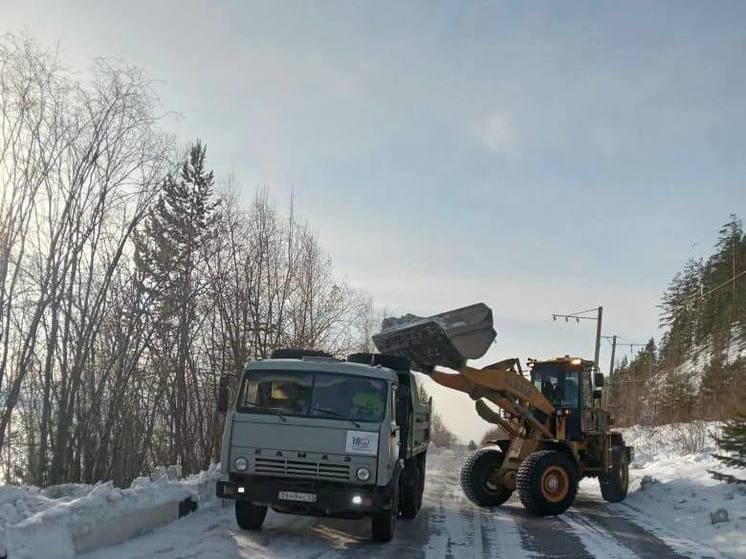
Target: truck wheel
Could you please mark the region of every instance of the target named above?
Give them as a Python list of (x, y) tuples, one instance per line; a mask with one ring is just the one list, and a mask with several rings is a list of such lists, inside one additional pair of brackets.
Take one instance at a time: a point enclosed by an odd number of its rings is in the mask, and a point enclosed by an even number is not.
[(516, 482), (521, 501), (529, 513), (537, 516), (558, 515), (565, 511), (574, 501), (577, 491), (579, 477), (576, 464), (568, 455), (562, 452), (549, 450), (536, 451), (527, 457), (520, 466), (517, 473)]
[(372, 516), (372, 536), (375, 541), (385, 543), (391, 541), (394, 537), (399, 506), (399, 494), (398, 483), (395, 483), (394, 494), (389, 509), (380, 511)]
[(402, 517), (408, 519), (415, 518), (419, 511), (422, 500), (422, 492), (421, 488), (424, 488), (424, 473), (421, 466), (419, 458), (415, 457), (408, 461), (407, 469), (412, 469), (407, 473), (406, 477), (402, 477), (402, 484), (400, 488), (400, 510)]
[(423, 501), (423, 497), (425, 484), (426, 474), (426, 453), (422, 453), (418, 459), (419, 464), (420, 468), (420, 475), (419, 484), (417, 490), (417, 509), (420, 509)]
[(461, 470), (460, 480), (464, 493), (471, 501), (479, 506), (486, 507), (498, 506), (504, 503), (510, 498), (512, 491), (505, 488), (499, 480), (494, 479), (495, 474), (501, 469), (505, 454), (496, 446), (481, 448), (468, 457)]
[(235, 501), (235, 514), (237, 523), (240, 528), (244, 530), (256, 530), (260, 529), (267, 514), (267, 507), (265, 506), (254, 505), (253, 503), (242, 501)]
[(599, 476), (599, 480), (601, 492), (604, 499), (609, 502), (619, 502), (625, 499), (628, 491), (629, 479), (629, 461), (624, 447), (614, 446), (612, 449), (612, 470), (606, 474)]

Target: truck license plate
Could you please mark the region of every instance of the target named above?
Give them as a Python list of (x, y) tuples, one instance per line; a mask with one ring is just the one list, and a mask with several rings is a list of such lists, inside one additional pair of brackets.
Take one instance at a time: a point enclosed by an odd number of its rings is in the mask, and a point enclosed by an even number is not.
[(282, 500), (296, 501), (314, 503), (312, 502), (316, 502), (317, 497), (316, 494), (284, 491), (279, 491), (278, 498)]

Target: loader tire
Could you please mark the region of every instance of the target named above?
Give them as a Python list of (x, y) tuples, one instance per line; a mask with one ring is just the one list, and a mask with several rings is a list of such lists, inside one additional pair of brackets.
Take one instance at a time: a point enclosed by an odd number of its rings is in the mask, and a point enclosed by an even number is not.
[(235, 501), (235, 514), (237, 523), (240, 528), (244, 530), (248, 530), (252, 531), (260, 529), (267, 514), (267, 506), (254, 505), (253, 503), (243, 501)]
[(606, 474), (599, 476), (599, 481), (602, 497), (608, 502), (620, 502), (625, 499), (628, 491), (629, 479), (629, 464), (627, 452), (624, 447), (619, 446), (615, 446), (611, 448), (612, 462), (612, 470)]
[(523, 462), (517, 471), (516, 484), (521, 501), (529, 513), (536, 516), (558, 515), (565, 511), (574, 501), (577, 491), (579, 478), (577, 466), (572, 458), (563, 452), (550, 450), (542, 450), (529, 455)]
[(482, 507), (493, 507), (502, 505), (510, 498), (512, 491), (504, 487), (500, 482), (493, 479), (494, 474), (499, 470), (502, 465), (505, 455), (498, 446), (482, 447), (468, 457), (461, 470), (460, 482), (465, 495), (475, 504)]

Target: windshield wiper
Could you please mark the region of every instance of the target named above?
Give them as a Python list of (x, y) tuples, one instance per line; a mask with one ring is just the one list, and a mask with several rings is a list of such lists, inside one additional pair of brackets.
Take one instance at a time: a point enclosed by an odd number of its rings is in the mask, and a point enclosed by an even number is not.
[(358, 428), (362, 427), (357, 421), (342, 414), (333, 409), (320, 407), (313, 407), (314, 411), (323, 413), (334, 416), (339, 418), (348, 420), (352, 423)]

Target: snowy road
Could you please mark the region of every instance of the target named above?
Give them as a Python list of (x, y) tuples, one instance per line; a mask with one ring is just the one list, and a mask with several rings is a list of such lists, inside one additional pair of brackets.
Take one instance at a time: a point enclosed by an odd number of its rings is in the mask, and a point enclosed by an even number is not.
[(292, 557), (315, 558), (399, 557), (403, 558), (522, 557), (580, 558), (601, 557), (612, 558), (633, 557), (663, 559), (683, 557), (723, 557), (679, 534), (675, 534), (656, 524), (655, 520), (625, 504), (608, 505), (599, 499), (592, 479), (583, 483), (576, 505), (562, 517), (541, 519), (528, 517), (515, 497), (502, 508), (480, 509), (468, 502), (462, 494), (458, 481), (461, 458), (451, 453), (440, 453), (429, 457), (425, 503), (417, 519), (399, 521), (396, 539), (389, 544), (375, 544), (370, 542), (370, 521), (329, 520), (281, 515), (270, 512), (262, 532), (249, 534), (238, 529), (233, 519), (233, 507), (214, 503), (175, 523), (120, 546), (89, 554), (86, 559), (118, 559), (153, 558), (166, 559), (207, 558)]

